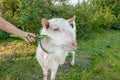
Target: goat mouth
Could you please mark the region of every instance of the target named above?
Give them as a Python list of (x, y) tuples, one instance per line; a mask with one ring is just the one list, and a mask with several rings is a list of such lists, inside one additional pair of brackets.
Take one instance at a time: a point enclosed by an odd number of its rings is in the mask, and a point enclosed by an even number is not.
[(64, 47), (63, 46), (64, 50), (69, 51), (75, 51), (76, 49), (76, 47), (71, 46), (73, 47), (66, 47), (68, 46)]

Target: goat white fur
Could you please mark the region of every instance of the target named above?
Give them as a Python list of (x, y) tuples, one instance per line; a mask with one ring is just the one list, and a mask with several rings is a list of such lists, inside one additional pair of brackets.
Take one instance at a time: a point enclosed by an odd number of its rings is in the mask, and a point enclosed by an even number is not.
[[(67, 20), (60, 18), (56, 18), (48, 20), (44, 19), (42, 19), (42, 23), (43, 27), (41, 31), (42, 36), (43, 35), (46, 35), (50, 37), (51, 38), (43, 38), (39, 44), (38, 45), (36, 56), (38, 61), (41, 66), (42, 70), (43, 70), (44, 80), (47, 80), (48, 69), (51, 69), (51, 80), (55, 80), (55, 76), (58, 68), (59, 66), (60, 65), (64, 63), (65, 59), (68, 54), (68, 52), (73, 51), (73, 57), (72, 64), (74, 64), (74, 58), (75, 54), (74, 50), (75, 50), (77, 45), (76, 44), (76, 32), (75, 34), (76, 29), (74, 21), (75, 21), (75, 17), (72, 18)], [(73, 29), (72, 26), (69, 24), (73, 24), (74, 25)]]

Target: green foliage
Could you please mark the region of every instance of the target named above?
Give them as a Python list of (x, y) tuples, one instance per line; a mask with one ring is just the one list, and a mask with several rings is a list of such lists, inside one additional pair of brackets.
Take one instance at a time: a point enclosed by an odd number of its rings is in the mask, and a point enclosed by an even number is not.
[[(0, 9), (1, 11), (0, 15), (8, 21), (15, 25), (19, 28), (25, 31), (33, 32), (38, 34), (41, 27), (41, 19), (44, 18), (50, 19), (51, 18), (62, 17), (66, 19), (68, 19), (75, 15), (76, 15), (76, 19), (77, 31), (78, 37), (84, 36), (82, 37), (88, 36), (90, 32), (95, 31), (100, 32), (105, 30), (103, 29), (110, 29), (111, 27), (111, 25), (120, 25), (119, 21), (120, 9), (120, 0), (88, 0), (86, 3), (85, 1), (81, 3), (76, 5), (77, 6), (73, 6), (67, 3), (69, 0), (28, 0), (2, 0), (0, 4), (2, 4)], [(56, 1), (57, 1), (61, 4), (55, 5), (55, 4)]]
[(105, 9), (101, 8), (97, 11), (95, 11), (95, 14), (94, 12), (92, 16), (93, 16), (91, 19), (91, 23), (93, 26), (93, 28), (96, 28), (101, 27), (105, 29), (110, 29), (111, 25), (112, 24), (113, 24), (116, 19), (115, 15), (112, 14), (110, 9), (106, 7)]
[(0, 39), (4, 39), (9, 37), (8, 34), (2, 31), (0, 31)]
[(21, 0), (2, 0), (2, 4), (3, 6), (2, 11), (4, 16), (4, 13), (8, 10), (10, 10), (12, 12), (12, 16), (14, 16), (15, 13), (19, 7), (20, 3), (19, 5), (20, 1)]
[(92, 30), (92, 26), (90, 22), (91, 16), (91, 14), (89, 6), (87, 6), (87, 3), (83, 3), (85, 4), (77, 5), (75, 8), (75, 14), (77, 17), (76, 18), (77, 32), (78, 36), (84, 36), (88, 35), (88, 33)]
[(101, 27), (105, 29), (109, 29), (112, 27), (110, 26), (117, 23), (115, 22), (118, 22), (117, 16), (120, 14), (117, 10), (119, 10), (119, 8), (115, 8), (119, 6), (120, 6), (120, 1), (118, 0), (108, 0), (110, 1), (106, 0), (91, 0), (91, 8), (93, 12), (93, 16), (92, 20), (91, 20), (93, 25), (95, 26), (93, 27)]

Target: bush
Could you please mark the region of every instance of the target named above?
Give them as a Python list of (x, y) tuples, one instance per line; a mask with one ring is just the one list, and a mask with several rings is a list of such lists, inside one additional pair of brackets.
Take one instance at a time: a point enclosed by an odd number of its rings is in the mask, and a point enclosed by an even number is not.
[(109, 0), (88, 0), (88, 2), (84, 2), (75, 6), (70, 5), (66, 2), (69, 0), (62, 0), (62, 2), (59, 1), (61, 0), (57, 0), (61, 3), (60, 5), (56, 5), (50, 0), (13, 0), (2, 0), (1, 16), (7, 20), (8, 21), (15, 25), (19, 28), (25, 31), (27, 31), (35, 33), (39, 33), (39, 29), (41, 28), (41, 19), (44, 18), (50, 19), (51, 18), (62, 17), (66, 19), (68, 19), (72, 17), (74, 15), (76, 15), (76, 17), (77, 33), (78, 37), (90, 35), (88, 34), (93, 31), (97, 31), (99, 32), (104, 30), (102, 29), (107, 29), (107, 30), (111, 28), (111, 25), (118, 25), (120, 24), (119, 21), (120, 21), (119, 18), (120, 15), (119, 10), (117, 13), (116, 11), (120, 9), (115, 7), (117, 7), (120, 5), (120, 1), (116, 1), (112, 0), (108, 1)]
[(93, 16), (91, 19), (91, 23), (93, 26), (93, 28), (97, 28), (100, 27), (106, 29), (110, 29), (112, 23), (113, 25), (114, 21), (115, 19), (116, 21), (116, 17), (112, 14), (112, 12), (109, 8), (105, 7), (107, 8), (102, 9), (104, 8), (100, 8), (97, 12), (96, 10), (95, 13), (94, 12), (92, 16)]
[(10, 36), (6, 33), (2, 31), (0, 31), (0, 40), (2, 40), (9, 37)]
[(117, 18), (118, 19), (114, 21), (114, 24), (112, 24), (111, 29), (120, 30), (120, 13)]
[[(71, 9), (73, 9), (73, 7), (68, 5), (60, 6), (55, 6), (51, 1), (47, 0), (22, 0), (18, 3), (20, 4), (17, 4), (19, 7), (19, 9), (18, 7), (14, 13), (15, 13), (12, 17), (11, 8), (8, 9), (8, 7), (5, 12), (4, 9), (2, 15), (7, 21), (8, 21), (15, 25), (19, 28), (25, 31), (29, 31), (34, 33), (38, 33), (40, 28), (41, 28), (41, 19), (44, 18), (48, 19), (56, 17), (63, 17), (67, 19), (72, 17), (73, 15), (75, 14), (71, 12)], [(5, 0), (3, 0), (8, 2), (4, 4), (8, 6), (12, 6), (11, 4), (7, 4), (11, 2), (12, 4), (12, 1), (8, 0), (9, 1)], [(6, 7), (4, 6), (3, 6), (5, 10)], [(16, 3), (13, 2), (13, 4), (16, 4)], [(63, 13), (65, 14), (60, 14)], [(72, 16), (70, 15), (72, 14)]]
[(88, 8), (90, 7), (85, 5), (88, 3), (85, 3), (81, 5), (77, 5), (75, 8), (76, 22), (77, 30), (77, 34), (82, 37), (83, 36), (84, 36), (88, 35), (91, 30), (92, 30), (92, 26), (90, 22), (91, 16), (91, 14), (89, 10), (91, 10)]

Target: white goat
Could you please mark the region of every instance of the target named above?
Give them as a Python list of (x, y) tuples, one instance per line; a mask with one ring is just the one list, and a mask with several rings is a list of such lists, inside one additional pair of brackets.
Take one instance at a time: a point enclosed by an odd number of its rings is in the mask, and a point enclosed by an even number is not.
[[(55, 80), (55, 76), (59, 65), (63, 64), (68, 53), (68, 52), (72, 51), (74, 51), (75, 50), (77, 45), (76, 44), (76, 37), (75, 39), (76, 35), (75, 32), (76, 28), (71, 26), (70, 24), (73, 24), (74, 26), (73, 22), (75, 21), (75, 17), (72, 18), (67, 20), (60, 18), (56, 18), (48, 20), (44, 19), (42, 19), (42, 23), (43, 27), (41, 31), (41, 35), (46, 35), (50, 37), (51, 38), (43, 38), (39, 44), (38, 45), (36, 56), (38, 61), (42, 68), (44, 77), (44, 80), (47, 80), (48, 69), (50, 69), (52, 73), (51, 74), (51, 80)], [(74, 64), (74, 56), (73, 58), (72, 63)], [(76, 54), (73, 52), (73, 56)]]

